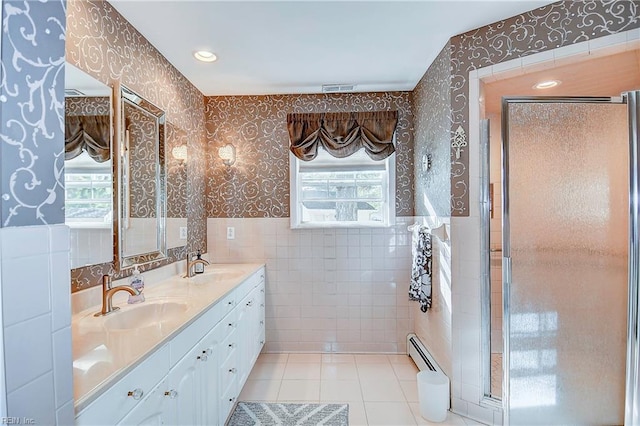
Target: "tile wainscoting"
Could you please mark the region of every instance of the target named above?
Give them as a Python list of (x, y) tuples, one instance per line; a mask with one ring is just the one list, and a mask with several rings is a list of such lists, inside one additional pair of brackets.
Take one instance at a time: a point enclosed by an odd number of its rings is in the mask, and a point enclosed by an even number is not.
[(31, 419), (37, 424), (73, 424), (74, 417), (71, 342), (71, 326), (69, 250), (69, 228), (64, 225), (33, 226), (0, 228), (0, 285), (2, 289), (0, 309), (0, 332), (4, 341), (4, 375), (0, 391), (3, 406), (6, 401), (6, 418)]
[[(411, 236), (406, 227), (415, 221), (413, 217), (398, 217), (396, 225), (389, 228), (371, 228), (292, 230), (288, 218), (208, 218), (208, 246), (211, 260), (215, 263), (265, 262), (267, 266), (267, 342), (265, 348), (266, 352), (361, 352), (404, 353), (406, 349), (406, 335), (413, 330), (412, 310), (414, 302), (408, 301), (408, 285), (410, 277), (411, 253), (410, 248)], [(235, 239), (227, 240), (227, 227), (235, 227)]]

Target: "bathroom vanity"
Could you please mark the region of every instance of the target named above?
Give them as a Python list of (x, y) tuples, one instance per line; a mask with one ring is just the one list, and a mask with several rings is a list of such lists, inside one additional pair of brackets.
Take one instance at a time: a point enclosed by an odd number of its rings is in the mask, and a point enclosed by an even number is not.
[(77, 425), (116, 424), (155, 424), (224, 425), (265, 342), (265, 265), (253, 264), (209, 265), (205, 272), (192, 278), (174, 277), (145, 289), (146, 303), (127, 305), (127, 293), (121, 292), (114, 297), (113, 305), (122, 309), (103, 317), (94, 317), (96, 307), (75, 314), (72, 320), (74, 384)]

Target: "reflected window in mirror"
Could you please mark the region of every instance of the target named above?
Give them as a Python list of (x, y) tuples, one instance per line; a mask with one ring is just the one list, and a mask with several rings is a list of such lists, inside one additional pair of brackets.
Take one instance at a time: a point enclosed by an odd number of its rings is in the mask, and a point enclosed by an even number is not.
[(70, 227), (71, 269), (112, 262), (114, 257), (113, 242), (113, 180), (112, 153), (112, 115), (111, 88), (101, 83), (67, 62), (65, 73), (65, 222)]

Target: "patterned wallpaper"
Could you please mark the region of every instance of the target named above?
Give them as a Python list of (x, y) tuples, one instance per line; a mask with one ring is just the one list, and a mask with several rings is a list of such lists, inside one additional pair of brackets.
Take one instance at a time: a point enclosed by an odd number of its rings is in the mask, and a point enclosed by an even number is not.
[(2, 27), (0, 99), (2, 103), (0, 110), (0, 204), (1, 208), (0, 227), (52, 224), (64, 223), (64, 192), (63, 188), (64, 144), (64, 51), (65, 13), (64, 1), (43, 1), (33, 5), (29, 2), (4, 0), (2, 4)]
[(156, 169), (155, 165), (156, 151), (156, 119), (145, 114), (140, 109), (125, 102), (124, 110), (125, 120), (125, 128), (129, 133), (129, 165), (130, 181), (129, 185), (130, 217), (135, 218), (153, 218), (157, 216), (156, 195)]
[[(399, 115), (396, 137), (396, 216), (413, 216), (413, 123), (410, 93), (405, 92), (317, 95), (226, 96), (205, 98), (208, 173), (207, 180), (207, 210), (209, 217), (289, 217), (289, 139), (286, 124), (286, 113), (337, 112), (389, 110), (397, 110)], [(231, 167), (224, 166), (218, 156), (218, 148), (228, 143), (235, 144), (237, 152), (237, 162)]]
[(65, 116), (72, 116), (97, 115), (111, 115), (111, 108), (110, 97), (106, 97), (102, 96), (98, 97), (89, 97), (65, 97)]
[(172, 154), (173, 148), (177, 147), (186, 146), (188, 143), (187, 133), (183, 130), (169, 123), (165, 126), (166, 134), (166, 147), (165, 153), (167, 181), (167, 218), (187, 218), (187, 167), (184, 161), (176, 158)]
[[(168, 123), (184, 131), (189, 155), (186, 165), (186, 188), (183, 193), (189, 194), (187, 206), (187, 215), (189, 226), (188, 250), (193, 251), (198, 248), (206, 250), (206, 240), (204, 126), (202, 118), (204, 114), (203, 95), (106, 1), (68, 0), (67, 7), (66, 60), (103, 83), (112, 87), (118, 80), (165, 111)], [(119, 278), (129, 275), (129, 270), (116, 272), (113, 262), (72, 270), (72, 292), (100, 284), (100, 277), (107, 272)], [(169, 259), (145, 265), (142, 269), (149, 270), (183, 258), (186, 252), (183, 247), (169, 250)], [(65, 86), (60, 81), (60, 88)]]
[[(451, 130), (451, 141), (455, 140), (457, 135), (469, 135), (468, 80), (470, 71), (509, 60), (640, 27), (640, 0), (590, 0), (588, 1), (562, 1), (462, 34), (451, 39), (451, 84), (450, 92), (452, 116)], [(451, 193), (451, 204), (452, 216), (469, 216), (468, 172), (468, 150), (462, 148), (460, 158), (456, 159), (455, 150), (452, 146)]]
[(431, 216), (448, 217), (451, 213), (450, 202), (451, 198), (450, 183), (451, 166), (450, 151), (450, 135), (449, 130), (451, 123), (449, 82), (450, 78), (450, 47), (447, 43), (413, 91), (414, 131), (414, 146), (415, 212), (416, 216)]

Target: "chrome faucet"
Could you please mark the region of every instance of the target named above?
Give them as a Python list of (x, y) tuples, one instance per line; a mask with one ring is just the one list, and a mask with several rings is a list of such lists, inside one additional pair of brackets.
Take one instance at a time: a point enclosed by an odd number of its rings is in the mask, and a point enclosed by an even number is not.
[(130, 286), (126, 285), (121, 285), (116, 287), (112, 287), (112, 277), (109, 275), (103, 275), (102, 282), (102, 310), (99, 312), (94, 314), (95, 317), (107, 315), (111, 313), (120, 309), (119, 307), (112, 307), (112, 301), (113, 295), (119, 291), (126, 291), (132, 295), (138, 295), (139, 291)]
[(187, 253), (186, 261), (187, 263), (187, 271), (183, 278), (190, 278), (194, 276), (193, 267), (198, 264), (207, 265), (209, 265), (209, 262), (203, 259), (199, 258), (195, 258), (195, 259), (192, 257), (193, 253)]

